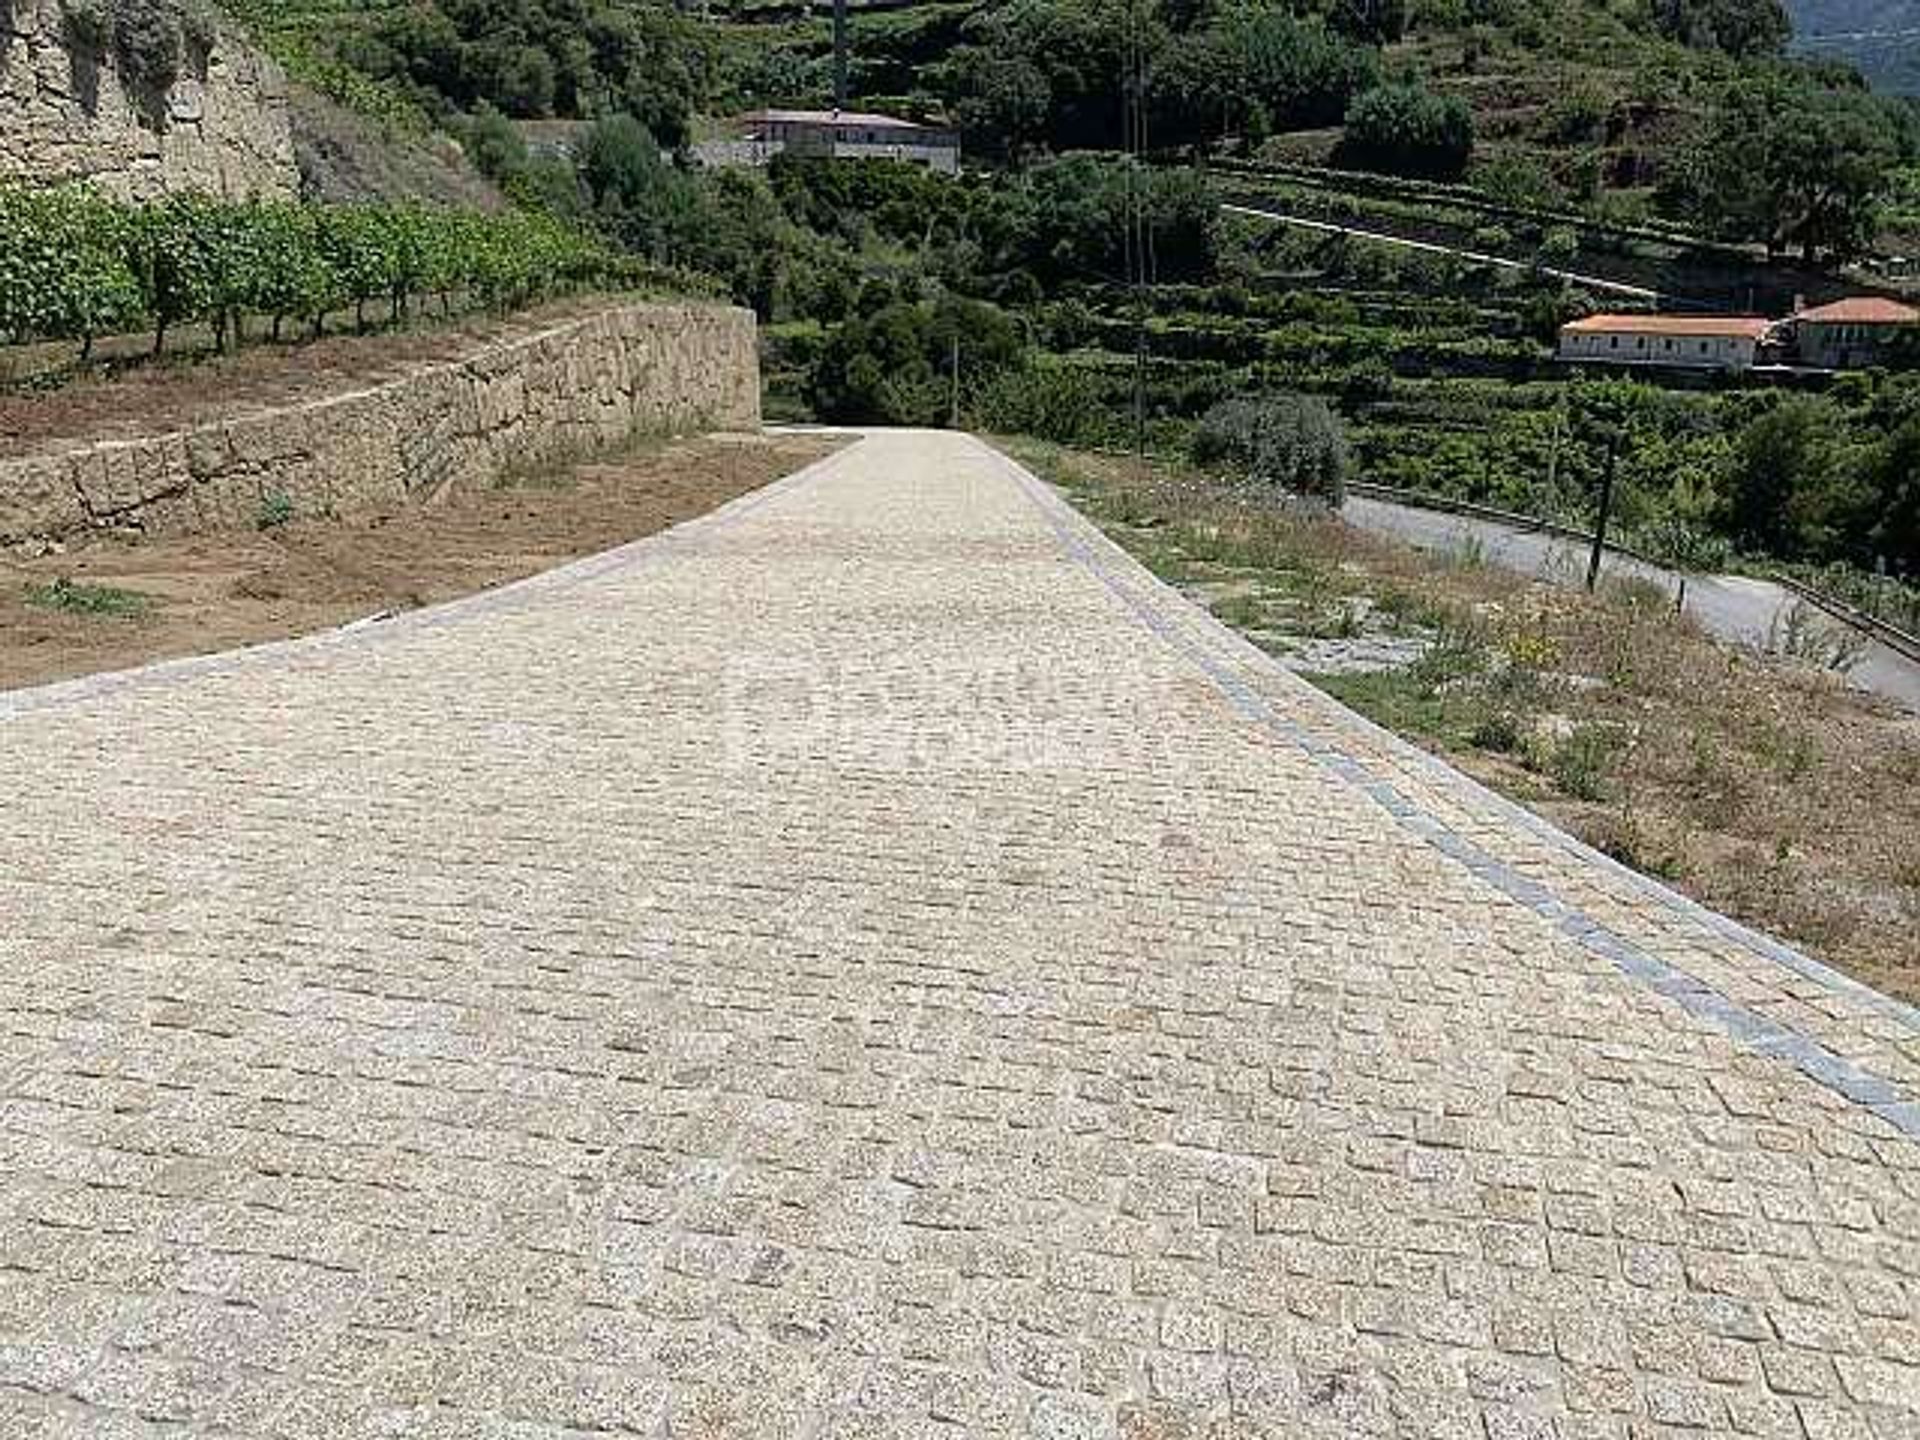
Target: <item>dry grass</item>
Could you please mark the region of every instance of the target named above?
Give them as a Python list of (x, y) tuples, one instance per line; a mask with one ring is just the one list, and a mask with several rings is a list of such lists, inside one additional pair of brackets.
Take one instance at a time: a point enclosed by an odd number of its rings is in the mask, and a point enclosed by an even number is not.
[(1118, 540), (1167, 578), (1207, 594), (1232, 596), (1215, 613), (1267, 643), (1279, 632), (1324, 633), (1334, 617), (1363, 600), (1377, 624), (1427, 635), (1431, 646), (1417, 664), (1384, 673), (1311, 677), (1338, 698), (1408, 736), (1610, 854), (1893, 994), (1920, 1001), (1920, 718), (1845, 689), (1832, 673), (1729, 647), (1673, 614), (1664, 597), (1640, 587), (1619, 587), (1590, 598), (1455, 556), (1451, 561), (1359, 533), (1332, 519), (1285, 512), (1189, 471), (1027, 447), (1027, 456)]

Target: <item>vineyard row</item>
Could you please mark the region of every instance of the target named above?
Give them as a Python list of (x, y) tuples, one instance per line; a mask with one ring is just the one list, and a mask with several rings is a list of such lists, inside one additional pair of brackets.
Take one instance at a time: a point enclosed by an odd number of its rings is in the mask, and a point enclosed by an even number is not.
[(144, 331), (153, 334), (155, 353), (164, 349), (169, 329), (193, 322), (210, 326), (217, 349), (225, 349), (247, 315), (268, 318), (275, 338), (290, 324), (319, 335), (327, 316), (351, 308), (363, 328), (371, 305), (398, 321), (427, 296), (452, 297), (493, 308), (513, 307), (585, 287), (634, 283), (646, 266), (605, 246), (598, 238), (544, 216), (521, 212), (494, 214), (403, 204), (318, 205), (179, 194), (141, 205), (118, 202), (82, 185), (48, 189), (0, 188), (0, 340), (75, 340), (84, 361), (96, 336)]

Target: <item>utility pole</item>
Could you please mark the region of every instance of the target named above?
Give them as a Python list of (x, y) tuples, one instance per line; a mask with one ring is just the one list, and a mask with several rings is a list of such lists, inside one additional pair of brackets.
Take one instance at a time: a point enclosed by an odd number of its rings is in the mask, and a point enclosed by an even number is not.
[(846, 111), (849, 103), (849, 63), (848, 0), (834, 0), (833, 23), (835, 109), (837, 113)]
[(1153, 279), (1150, 197), (1144, 192), (1147, 137), (1145, 50), (1142, 42), (1139, 0), (1129, 0), (1127, 11), (1126, 73), (1122, 83), (1124, 147), (1128, 157), (1127, 204), (1125, 246), (1134, 320), (1133, 433), (1136, 459), (1144, 460), (1146, 447), (1147, 371), (1147, 290)]
[(951, 339), (950, 402), (949, 429), (957, 430), (961, 429), (961, 341), (957, 331)]
[(1598, 517), (1587, 578), (1586, 588), (1591, 593), (1597, 588), (1609, 522), (1621, 441), (1620, 431), (1614, 430), (1609, 433), (1607, 459)]

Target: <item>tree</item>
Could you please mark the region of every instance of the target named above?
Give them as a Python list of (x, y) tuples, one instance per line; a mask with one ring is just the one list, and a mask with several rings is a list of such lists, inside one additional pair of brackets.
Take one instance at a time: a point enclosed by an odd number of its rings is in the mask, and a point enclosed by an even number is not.
[(1047, 134), (1054, 101), (1052, 85), (1045, 71), (1029, 54), (996, 55), (987, 45), (975, 44), (958, 50), (942, 71), (943, 86), (953, 100), (955, 116), (973, 148), (1017, 164)]
[(821, 417), (841, 422), (928, 425), (944, 422), (950, 397), (950, 364), (956, 340), (960, 347), (964, 374), (970, 387), (983, 386), (1025, 362), (1025, 342), (1018, 321), (991, 305), (947, 295), (934, 304), (892, 302), (840, 326), (826, 344), (808, 384), (812, 403)]
[(1340, 147), (1341, 162), (1356, 168), (1417, 177), (1456, 180), (1464, 171), (1474, 148), (1472, 113), (1459, 97), (1439, 96), (1413, 83), (1392, 83), (1359, 95), (1347, 112), (1345, 134)]
[(1824, 397), (1789, 394), (1751, 420), (1736, 438), (1729, 462), (1723, 523), (1737, 544), (1750, 551), (1790, 559), (1828, 559), (1859, 550), (1872, 500), (1863, 480), (1860, 457), (1850, 443), (1838, 408)]
[(929, 78), (955, 109), (971, 146), (1018, 160), (1035, 143), (1043, 140), (1054, 149), (1121, 149), (1124, 144), (1122, 96), (1132, 82), (1131, 63), (1136, 58), (1150, 76), (1171, 45), (1171, 31), (1160, 8), (1148, 0), (1009, 0), (1006, 4), (986, 6), (961, 29), (961, 41), (943, 64), (929, 68)]
[(1652, 0), (1656, 27), (1662, 35), (1696, 49), (1717, 49), (1741, 59), (1781, 55), (1792, 36), (1792, 22), (1781, 0)]
[(1195, 279), (1210, 273), (1214, 261), (1217, 208), (1202, 178), (1190, 171), (1146, 167), (1133, 161), (1093, 155), (1073, 155), (1033, 170), (1018, 197), (1019, 210), (1014, 233), (1007, 237), (1002, 262), (1051, 280), (1125, 280), (1126, 217), (1132, 204), (1142, 207), (1152, 238), (1156, 278), (1165, 282)]
[(1722, 91), (1698, 141), (1683, 152), (1688, 157), (1664, 191), (1663, 202), (1723, 238), (1764, 242), (1771, 255), (1798, 247), (1809, 264), (1850, 259), (1869, 247), (1878, 227), (1878, 201), (1900, 156), (1886, 103), (1864, 91), (1824, 89), (1804, 73), (1784, 66), (1748, 73)]
[(645, 126), (632, 115), (622, 113), (598, 122), (589, 130), (576, 155), (580, 178), (604, 227), (630, 250), (664, 260), (670, 257), (675, 215), (689, 204), (686, 178), (670, 164)]
[(690, 114), (709, 97), (717, 84), (714, 45), (708, 34), (664, 0), (516, 0), (419, 0), (381, 8), (375, 24), (342, 44), (343, 54), (354, 66), (377, 77), (402, 81), (433, 111), (472, 110), (484, 103), (516, 117), (559, 116), (582, 119), (622, 112), (633, 114), (663, 145), (677, 149), (687, 141)]
[(1318, 19), (1301, 19), (1283, 9), (1252, 5), (1226, 10), (1207, 26), (1177, 40), (1156, 74), (1153, 90), (1157, 137), (1163, 140), (1203, 139), (1234, 132), (1252, 138), (1280, 129), (1327, 126), (1339, 123), (1355, 95), (1379, 82), (1376, 52), (1343, 39)]
[(1885, 558), (1902, 574), (1920, 574), (1920, 415), (1902, 422), (1877, 448), (1870, 464), (1876, 519), (1871, 540), (1874, 560)]

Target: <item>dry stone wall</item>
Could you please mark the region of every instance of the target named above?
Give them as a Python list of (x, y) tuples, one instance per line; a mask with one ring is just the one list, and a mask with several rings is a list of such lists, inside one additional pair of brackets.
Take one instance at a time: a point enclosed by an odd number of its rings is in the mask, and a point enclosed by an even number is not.
[(459, 359), (423, 364), (374, 386), (238, 415), (171, 433), (51, 447), (0, 462), (0, 544), (38, 544), (105, 529), (170, 534), (254, 526), (266, 505), (285, 497), (296, 513), (341, 512), (406, 501), (450, 482), (485, 483), (509, 471), (556, 463), (647, 431), (759, 428), (760, 389), (755, 321), (750, 312), (720, 306), (627, 305), (477, 348)]
[(143, 200), (174, 191), (199, 190), (231, 197), (292, 195), (298, 184), (285, 79), (279, 68), (222, 25), (209, 54), (187, 54), (179, 75), (163, 93), (152, 94), (122, 76), (111, 50), (99, 57), (72, 40), (60, 0), (0, 0), (0, 181), (89, 180), (117, 198)]

